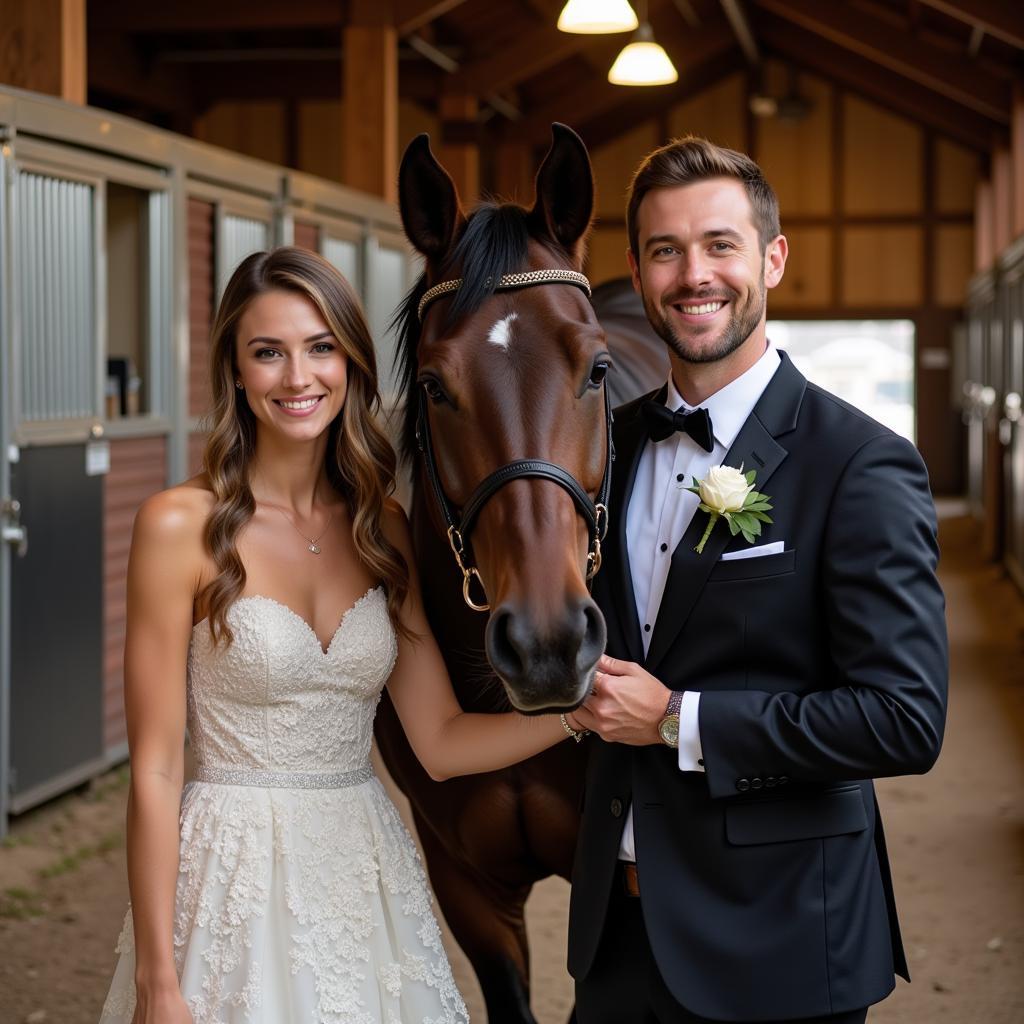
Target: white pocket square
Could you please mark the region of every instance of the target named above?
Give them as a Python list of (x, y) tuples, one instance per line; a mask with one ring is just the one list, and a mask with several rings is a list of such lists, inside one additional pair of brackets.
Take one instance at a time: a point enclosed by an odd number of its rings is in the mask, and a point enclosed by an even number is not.
[(753, 558), (782, 553), (785, 549), (785, 541), (779, 541), (728, 552), (721, 555), (720, 561), (726, 561)]

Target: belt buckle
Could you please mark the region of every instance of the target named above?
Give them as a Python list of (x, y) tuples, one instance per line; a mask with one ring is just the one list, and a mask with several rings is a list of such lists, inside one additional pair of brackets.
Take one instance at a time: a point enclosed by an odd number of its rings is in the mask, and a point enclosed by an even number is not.
[(637, 899), (640, 895), (638, 872), (636, 864), (632, 862), (622, 861), (622, 875), (623, 889), (626, 895)]

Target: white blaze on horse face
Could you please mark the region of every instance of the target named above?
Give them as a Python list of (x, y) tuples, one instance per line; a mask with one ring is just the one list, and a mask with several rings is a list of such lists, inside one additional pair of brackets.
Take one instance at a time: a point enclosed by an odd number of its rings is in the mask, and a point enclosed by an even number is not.
[(503, 349), (508, 350), (510, 341), (512, 324), (518, 317), (517, 312), (513, 312), (495, 323), (490, 330), (488, 337), (489, 341)]

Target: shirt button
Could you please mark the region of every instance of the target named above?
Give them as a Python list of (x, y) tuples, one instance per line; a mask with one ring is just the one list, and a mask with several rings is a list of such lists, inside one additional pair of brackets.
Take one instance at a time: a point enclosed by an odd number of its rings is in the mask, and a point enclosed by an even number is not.
[(698, 766), (702, 767), (706, 766), (703, 758), (698, 758), (697, 761)]
[(664, 543), (661, 543), (660, 548), (661, 552), (665, 552), (669, 549), (667, 543), (662, 542)]
[(680, 473), (676, 476), (677, 483), (678, 482), (684, 482), (685, 476), (684, 478), (684, 474)]
[(645, 624), (644, 627), (644, 631), (646, 632), (650, 632), (651, 630), (651, 625), (649, 624)]

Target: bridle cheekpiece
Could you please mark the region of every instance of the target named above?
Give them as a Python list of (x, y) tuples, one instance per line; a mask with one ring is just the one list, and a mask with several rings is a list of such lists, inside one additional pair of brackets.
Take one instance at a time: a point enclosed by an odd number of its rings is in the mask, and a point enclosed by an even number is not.
[[(612, 438), (612, 413), (607, 385), (603, 384), (605, 405), (607, 454), (603, 476), (595, 499), (591, 500), (586, 491), (570, 472), (559, 466), (542, 459), (519, 459), (499, 468), (486, 477), (475, 489), (461, 510), (456, 509), (448, 499), (442, 487), (430, 432), (426, 392), (420, 389), (416, 432), (417, 444), (424, 457), (426, 472), (445, 526), (449, 543), (459, 569), (463, 576), (463, 596), (467, 606), (476, 611), (489, 611), (485, 593), (484, 603), (474, 602), (470, 588), (474, 577), (482, 591), (483, 586), (478, 569), (467, 562), (469, 534), (484, 504), (503, 486), (514, 479), (531, 478), (547, 479), (558, 484), (568, 493), (587, 524), (591, 537), (587, 558), (586, 577), (589, 583), (602, 564), (601, 546), (608, 529), (608, 499), (614, 450)], [(589, 298), (591, 291), (589, 281), (582, 273), (565, 269), (545, 269), (503, 275), (494, 291), (513, 290), (544, 284), (570, 283), (583, 290)], [(463, 283), (460, 278), (443, 281), (427, 290), (419, 301), (417, 315), (421, 323), (428, 306), (439, 297), (457, 291)]]

